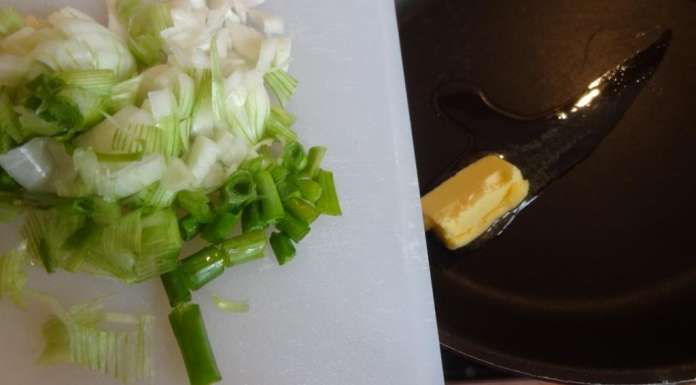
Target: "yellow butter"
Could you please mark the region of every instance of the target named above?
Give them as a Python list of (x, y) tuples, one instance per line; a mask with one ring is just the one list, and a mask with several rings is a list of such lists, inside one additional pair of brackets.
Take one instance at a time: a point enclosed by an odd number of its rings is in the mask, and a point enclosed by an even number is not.
[(517, 167), (497, 156), (490, 155), (483, 158), (468, 166), (424, 196), (421, 201), (426, 229), (435, 231), (449, 249), (455, 249), (466, 245), (482, 234), (499, 218), (519, 205), (528, 194), (529, 184)]

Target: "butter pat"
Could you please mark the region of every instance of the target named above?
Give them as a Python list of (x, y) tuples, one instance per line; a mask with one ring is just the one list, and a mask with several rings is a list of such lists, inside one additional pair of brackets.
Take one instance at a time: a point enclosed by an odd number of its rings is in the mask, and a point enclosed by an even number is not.
[(449, 249), (457, 249), (471, 242), (488, 229), (496, 220), (520, 204), (528, 194), (529, 184), (517, 167), (497, 156), (490, 155), (483, 158), (468, 166), (424, 196), (421, 201), (426, 230), (434, 230)]

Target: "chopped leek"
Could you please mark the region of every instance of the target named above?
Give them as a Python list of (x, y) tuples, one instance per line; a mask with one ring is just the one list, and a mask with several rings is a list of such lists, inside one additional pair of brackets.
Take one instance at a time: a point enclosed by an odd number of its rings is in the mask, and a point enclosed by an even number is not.
[(78, 87), (94, 93), (98, 95), (109, 95), (117, 82), (116, 76), (112, 70), (74, 70), (70, 71), (66, 71), (58, 74), (58, 77), (69, 86)]
[(224, 299), (216, 295), (212, 295), (212, 299), (217, 308), (224, 311), (234, 313), (245, 313), (249, 311), (249, 306), (247, 302), (233, 301)]
[(301, 241), (310, 231), (310, 227), (307, 222), (304, 221), (291, 214), (286, 214), (284, 218), (277, 223), (276, 228), (284, 233), (291, 239), (295, 242)]
[(282, 106), (286, 105), (289, 100), (294, 94), (298, 85), (298, 81), (282, 69), (275, 69), (265, 74), (264, 79), (266, 84), (272, 92), (278, 101)]
[(261, 258), (265, 255), (267, 240), (266, 233), (262, 230), (258, 230), (248, 232), (221, 242), (219, 246), (224, 256), (225, 266), (228, 267), (245, 263)]
[(287, 142), (292, 142), (297, 141), (298, 137), (296, 133), (290, 128), (294, 123), (294, 118), (290, 114), (278, 107), (272, 106), (270, 115), (267, 119), (265, 129), (268, 136)]
[(205, 193), (194, 191), (180, 191), (177, 196), (177, 203), (179, 207), (185, 210), (193, 216), (198, 222), (205, 223), (212, 220), (212, 212), (210, 208), (210, 201), (208, 197)]
[(27, 252), (26, 244), (23, 243), (16, 248), (0, 256), (0, 299), (6, 297), (19, 306), (24, 306), (24, 291), (27, 280), (27, 274), (26, 270), (29, 264), (30, 259)]
[(307, 164), (307, 157), (301, 144), (294, 142), (286, 145), (284, 149), (283, 156), (283, 166), (292, 171), (297, 172), (302, 171)]
[(292, 198), (284, 201), (285, 208), (293, 215), (306, 223), (310, 223), (314, 222), (319, 215), (319, 212), (316, 207), (309, 202), (303, 199), (299, 198)]
[(320, 198), (322, 193), (322, 189), (320, 184), (310, 179), (299, 179), (295, 181), (295, 182), (303, 198), (310, 202), (314, 203)]
[(202, 238), (209, 242), (214, 243), (222, 241), (229, 236), (240, 219), (241, 213), (239, 212), (221, 212), (209, 223), (205, 224), (202, 228), (201, 233)]
[(260, 207), (261, 218), (267, 223), (274, 223), (283, 218), (285, 214), (282, 203), (275, 184), (271, 175), (266, 171), (260, 171), (256, 176), (255, 181), (260, 199), (261, 209)]
[(168, 272), (176, 269), (178, 257), (182, 246), (182, 242), (179, 230), (178, 221), (173, 210), (169, 209), (162, 209), (154, 212), (143, 217), (142, 222), (142, 251), (137, 260), (135, 266), (135, 273), (136, 281), (142, 281)]
[(186, 281), (187, 287), (191, 290), (198, 290), (211, 281), (223, 274), (225, 267), (225, 262), (224, 255), (218, 247), (214, 246), (209, 246), (182, 260), (179, 271)]
[(257, 198), (256, 184), (252, 175), (252, 174), (245, 170), (238, 170), (229, 177), (221, 192), (221, 201), (222, 205), (225, 209), (238, 211), (240, 207), (241, 207)]
[[(0, 221), (24, 213), (23, 246), (0, 257), (0, 295), (21, 304), (28, 263), (41, 263), (46, 271), (84, 272), (117, 279), (129, 285), (160, 276), (172, 308), (169, 320), (180, 347), (192, 385), (209, 385), (221, 379), (197, 304), (191, 304), (191, 292), (222, 276), (225, 269), (263, 258), (269, 243), (280, 265), (289, 262), (296, 253), (294, 244), (305, 238), (318, 214), (341, 215), (332, 173), (320, 169), (326, 148), (313, 146), (306, 154), (294, 129), (296, 119), (286, 108), (299, 83), (288, 71), (291, 48), (282, 19), (254, 8), (264, 0), (204, 1), (107, 0), (108, 28), (81, 11), (66, 6), (43, 19), (22, 15), (11, 8), (0, 8)], [(48, 299), (56, 315), (44, 325), (45, 346), (41, 362), (70, 362), (130, 382), (150, 379), (151, 318), (106, 312), (98, 301), (66, 310), (54, 300)], [(191, 256), (179, 259), (183, 243), (198, 236), (209, 243)], [(214, 297), (215, 306), (225, 311), (245, 312), (248, 304)], [(107, 324), (117, 324), (118, 330), (107, 329)]]
[(322, 187), (322, 195), (316, 203), (317, 210), (322, 213), (327, 215), (336, 216), (341, 215), (342, 211), (340, 205), (337, 195), (336, 188), (334, 182), (333, 173), (325, 170), (319, 170), (316, 180)]
[[(49, 364), (68, 362), (113, 377), (125, 383), (131, 383), (150, 380), (153, 374), (151, 356), (153, 347), (152, 334), (154, 318), (146, 315), (138, 316), (127, 314), (107, 313), (99, 302), (95, 302), (73, 307), (67, 311), (60, 309), (58, 313), (46, 322), (43, 327), (44, 349), (39, 359), (40, 363)], [(112, 323), (117, 329), (105, 328)]]
[(181, 304), (173, 309), (169, 315), (169, 319), (183, 357), (191, 385), (209, 385), (218, 382), (222, 379), (207, 334), (199, 306), (195, 304)]
[(160, 276), (164, 286), (171, 306), (174, 307), (180, 304), (190, 302), (192, 298), (190, 291), (188, 288), (183, 276), (180, 271), (176, 270), (173, 271)]
[(302, 172), (302, 175), (311, 178), (315, 178), (320, 169), (321, 163), (325, 156), (327, 149), (324, 147), (320, 147), (319, 146), (310, 148), (307, 158), (307, 163), (305, 168)]
[(279, 264), (283, 265), (291, 261), (294, 257), (296, 252), (295, 248), (290, 239), (286, 234), (276, 232), (271, 235), (270, 239), (270, 243)]

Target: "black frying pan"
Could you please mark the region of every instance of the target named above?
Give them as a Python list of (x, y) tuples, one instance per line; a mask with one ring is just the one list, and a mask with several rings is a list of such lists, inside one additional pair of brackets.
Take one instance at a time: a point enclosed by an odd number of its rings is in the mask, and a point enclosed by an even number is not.
[[(400, 10), (400, 25), (419, 175), (423, 192), (427, 192), (436, 182), (483, 150), (513, 151), (534, 136), (534, 125), (520, 126), (520, 117), (543, 119), (554, 106), (564, 107), (585, 93), (593, 80), (656, 41), (634, 74), (648, 80), (609, 100), (621, 100), (601, 111), (604, 119), (587, 118), (585, 128), (604, 122), (585, 143), (595, 149), (584, 162), (574, 165), (586, 157), (572, 152), (564, 158), (576, 161), (563, 165), (537, 198), (500, 236), (460, 252), (449, 252), (431, 235), (428, 241), (441, 341), (447, 348), (496, 366), (537, 376), (572, 382), (631, 383), (677, 382), (696, 378), (696, 227), (692, 224), (696, 210), (696, 63), (696, 2), (685, 0), (663, 1), (612, 0), (558, 1), (431, 1), (408, 4)], [(488, 103), (479, 104), (460, 95), (479, 88), (486, 91)], [(529, 172), (535, 167), (521, 156), (515, 161)], [(659, 33), (671, 27), (674, 38)], [(505, 119), (509, 119), (510, 132), (506, 131)]]

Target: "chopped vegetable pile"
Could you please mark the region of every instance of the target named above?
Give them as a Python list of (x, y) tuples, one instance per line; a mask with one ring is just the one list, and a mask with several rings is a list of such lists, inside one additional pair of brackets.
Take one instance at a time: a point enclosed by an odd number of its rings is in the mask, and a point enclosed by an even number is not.
[[(129, 382), (150, 378), (151, 317), (105, 312), (100, 300), (66, 309), (54, 300), (27, 288), (27, 266), (40, 263), (47, 272), (85, 272), (130, 284), (161, 277), (172, 307), (169, 317), (192, 385), (207, 385), (221, 380), (199, 307), (190, 295), (235, 266), (264, 257), (268, 243), (281, 266), (295, 257), (295, 245), (306, 237), (318, 215), (341, 215), (332, 172), (320, 168), (327, 149), (315, 146), (305, 151), (293, 129), (295, 118), (286, 108), (299, 82), (288, 73), (292, 41), (284, 35), (284, 20), (255, 8), (265, 0), (173, 0), (166, 2), (131, 0), (108, 0), (108, 27), (74, 8), (62, 8), (44, 19), (20, 14), (13, 8), (0, 9), (0, 220), (10, 221), (20, 215), (24, 218), (22, 245), (0, 257), (0, 295), (23, 307), (32, 297), (50, 305), (54, 315), (44, 326), (45, 348), (40, 362), (71, 362)], [(182, 244), (199, 236), (209, 244), (191, 256), (181, 256)], [(246, 312), (248, 304), (212, 297), (219, 309), (231, 312)], [(119, 330), (108, 329), (110, 324), (121, 325)]]

